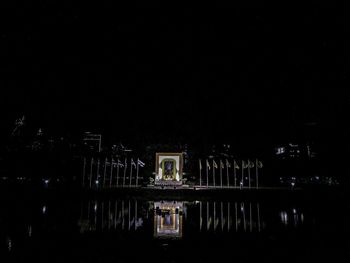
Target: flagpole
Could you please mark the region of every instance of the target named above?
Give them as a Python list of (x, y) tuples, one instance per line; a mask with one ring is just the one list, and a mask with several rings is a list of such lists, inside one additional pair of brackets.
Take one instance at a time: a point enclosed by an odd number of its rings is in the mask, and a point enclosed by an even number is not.
[(100, 164), (100, 158), (98, 158), (97, 165), (97, 169), (96, 180), (100, 179), (99, 178), (99, 174)]
[(226, 159), (226, 167), (227, 181), (227, 187), (229, 188), (230, 187), (229, 180), (229, 171), (228, 166), (228, 162)]
[(220, 159), (220, 186), (222, 189), (222, 162)]
[(250, 160), (248, 160), (248, 178), (249, 190), (251, 187), (251, 180), (250, 171), (251, 167), (250, 164)]
[(215, 186), (215, 173), (214, 160), (213, 161), (213, 168), (212, 166), (213, 170), (213, 174), (212, 172), (213, 178), (213, 183), (212, 184), (214, 188)]
[(113, 157), (111, 157), (111, 167), (110, 182), (110, 187), (112, 187), (112, 182), (113, 176), (112, 178), (113, 174)]
[(209, 184), (208, 183), (209, 178), (208, 169), (208, 161), (206, 158), (206, 185), (208, 189)]
[(136, 188), (138, 185), (138, 181), (139, 167), (139, 157), (137, 160), (136, 175)]
[(125, 186), (126, 174), (127, 163), (127, 159), (125, 158), (124, 168), (123, 183), (123, 188)]
[(118, 188), (118, 184), (119, 182), (118, 183), (119, 179), (119, 159), (117, 159), (117, 174), (116, 185)]
[(237, 181), (236, 168), (236, 163), (234, 159), (234, 166), (233, 164), (234, 168), (234, 186), (236, 189), (237, 185)]
[(259, 187), (258, 176), (258, 159), (256, 159), (256, 189), (260, 188)]
[(129, 187), (131, 187), (132, 179), (132, 169), (133, 171), (132, 166), (133, 166), (132, 161), (133, 161), (131, 157), (131, 162), (130, 169), (131, 167), (130, 172), (129, 185)]

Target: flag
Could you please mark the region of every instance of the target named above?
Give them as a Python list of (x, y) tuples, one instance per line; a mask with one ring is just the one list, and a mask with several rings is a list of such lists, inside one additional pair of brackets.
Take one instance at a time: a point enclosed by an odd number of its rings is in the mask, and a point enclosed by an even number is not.
[(257, 160), (256, 161), (256, 167), (260, 169), (263, 168), (263, 163), (261, 161)]
[(138, 164), (139, 166), (144, 167), (145, 165), (145, 163), (144, 163), (140, 160), (138, 158)]
[(136, 169), (136, 164), (133, 159), (132, 157), (131, 160), (131, 168), (133, 165)]
[(242, 159), (242, 169), (244, 169), (248, 168), (248, 164), (244, 161)]
[(240, 168), (236, 161), (234, 159), (234, 169), (235, 169), (239, 170)]
[(226, 166), (229, 168), (231, 168), (231, 165), (227, 159), (226, 160)]
[(254, 168), (254, 166), (255, 168), (254, 163), (249, 160), (248, 161), (248, 168)]
[(200, 158), (199, 161), (199, 169), (202, 170), (202, 166)]
[(224, 169), (225, 167), (224, 163), (220, 160), (220, 168)]
[(213, 161), (213, 168), (216, 168), (217, 170), (218, 166), (215, 161), (214, 159)]
[(124, 163), (123, 165), (119, 159), (117, 161), (117, 165), (120, 167), (124, 167)]
[(210, 170), (211, 168), (208, 160), (206, 160), (206, 164), (208, 169)]
[(117, 161), (117, 165), (120, 167), (124, 167), (124, 164), (120, 162), (119, 158)]

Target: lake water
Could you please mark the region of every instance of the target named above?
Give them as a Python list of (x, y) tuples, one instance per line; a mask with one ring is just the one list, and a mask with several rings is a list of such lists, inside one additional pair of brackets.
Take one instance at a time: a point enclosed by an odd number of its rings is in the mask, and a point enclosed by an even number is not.
[(320, 260), (328, 260), (332, 262), (349, 262), (349, 207), (345, 200), (327, 198), (323, 195), (307, 198), (296, 195), (286, 196), (270, 194), (266, 196), (256, 197), (229, 195), (219, 197), (202, 195), (185, 197), (177, 196), (172, 199), (171, 196), (151, 199), (140, 193), (136, 196), (131, 193), (112, 197), (96, 195), (84, 195), (68, 193), (49, 193), (30, 191), (9, 191), (2, 194), (0, 220), (0, 248), (1, 258), (16, 262), (27, 261), (31, 259), (46, 262), (63, 262), (69, 260), (80, 262), (127, 262), (131, 261), (182, 262), (214, 262), (220, 260), (227, 262), (312, 262)]

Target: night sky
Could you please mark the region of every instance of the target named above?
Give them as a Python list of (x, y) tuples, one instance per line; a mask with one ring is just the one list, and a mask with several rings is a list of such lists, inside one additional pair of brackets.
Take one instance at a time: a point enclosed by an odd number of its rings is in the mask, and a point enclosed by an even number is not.
[(349, 117), (349, 98), (347, 94), (349, 83), (349, 17), (343, 4), (314, 2), (312, 6), (275, 6), (263, 1), (228, 8), (216, 6), (205, 9), (185, 7), (174, 8), (113, 6), (110, 2), (96, 2), (90, 7), (86, 3), (73, 5), (68, 1), (27, 1), (23, 5), (13, 2), (11, 7), (1, 8), (0, 69), (2, 134), (9, 134), (15, 119), (25, 114), (30, 124), (37, 127), (43, 127), (53, 133), (89, 130), (100, 131), (115, 137), (132, 139), (149, 138), (181, 138), (186, 140), (235, 141), (262, 142), (266, 144), (312, 137), (317, 140), (338, 141), (347, 137)]

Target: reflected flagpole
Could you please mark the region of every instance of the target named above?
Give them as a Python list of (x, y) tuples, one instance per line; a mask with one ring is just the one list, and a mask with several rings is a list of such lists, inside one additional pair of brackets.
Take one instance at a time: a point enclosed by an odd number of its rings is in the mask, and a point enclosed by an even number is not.
[(236, 233), (238, 230), (238, 215), (237, 202), (235, 202), (235, 221)]
[(103, 189), (105, 186), (106, 176), (107, 162), (107, 156), (105, 159), (104, 169), (103, 184)]
[(112, 187), (113, 173), (113, 157), (111, 157), (111, 164), (110, 179), (110, 187)]
[(126, 174), (127, 166), (127, 158), (125, 157), (124, 169), (123, 180), (123, 187), (125, 187)]
[(134, 228), (136, 232), (137, 228), (137, 223), (136, 222), (138, 221), (137, 214), (137, 200), (135, 200), (135, 223)]
[(207, 218), (207, 229), (208, 231), (210, 227), (209, 220), (209, 203), (207, 200), (206, 218)]
[(258, 229), (259, 233), (261, 228), (260, 227), (260, 212), (259, 203), (257, 203), (257, 210), (258, 224)]
[(253, 226), (252, 215), (252, 205), (250, 201), (249, 205), (250, 209), (249, 215), (250, 213), (250, 232), (254, 231), (253, 230)]
[(202, 185), (202, 168), (201, 159), (199, 159), (199, 180), (200, 188)]
[(206, 158), (206, 185), (208, 189), (209, 185), (209, 175), (208, 168), (210, 171), (210, 165), (208, 160)]
[(83, 172), (82, 187), (86, 186), (85, 185), (85, 177), (86, 163), (86, 157), (84, 157), (83, 160)]
[(202, 229), (202, 203), (203, 202), (199, 201), (199, 204), (200, 208), (199, 206), (200, 210), (200, 233)]
[(216, 180), (215, 175), (215, 169), (219, 168), (218, 167), (214, 159), (213, 160), (213, 185), (215, 188), (216, 184), (215, 180), (216, 182), (215, 178)]
[(245, 207), (243, 201), (241, 204), (241, 208), (243, 216), (243, 220), (244, 230), (246, 233), (246, 224), (245, 211)]
[(225, 221), (224, 223), (223, 209), (223, 202), (221, 202), (220, 210), (221, 214), (221, 226), (222, 232), (224, 229), (224, 225)]
[(98, 158), (97, 163), (97, 170), (96, 179), (99, 183), (99, 177), (100, 163), (100, 158)]
[(228, 202), (228, 211), (227, 209), (228, 217), (228, 233), (230, 230), (230, 202)]

